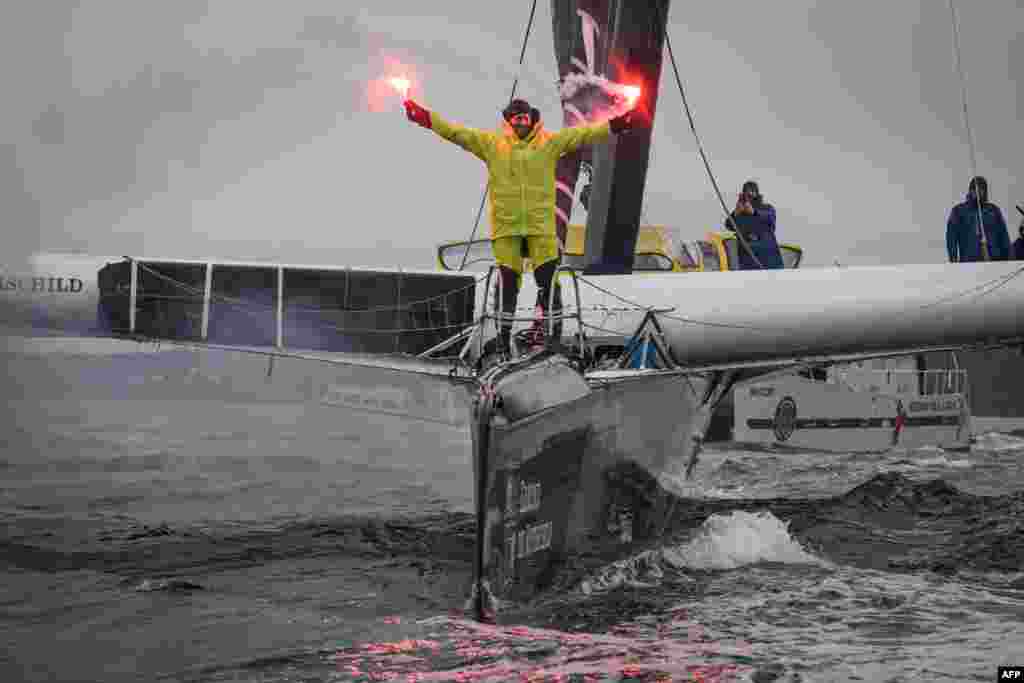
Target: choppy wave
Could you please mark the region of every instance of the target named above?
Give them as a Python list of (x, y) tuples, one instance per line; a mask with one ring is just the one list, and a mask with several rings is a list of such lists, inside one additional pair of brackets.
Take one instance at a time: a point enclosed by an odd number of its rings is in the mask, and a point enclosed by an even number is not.
[(1012, 433), (1006, 433), (993, 431), (980, 434), (974, 437), (973, 448), (989, 451), (999, 452), (1003, 451), (1024, 450), (1024, 435), (1018, 432)]
[(706, 520), (695, 538), (684, 546), (666, 549), (665, 557), (673, 566), (680, 568), (714, 570), (724, 570), (765, 562), (798, 563), (817, 563), (822, 561), (809, 553), (788, 532), (788, 525), (769, 512), (751, 512), (738, 511), (725, 515), (713, 515)]
[[(555, 676), (643, 676), (735, 673), (743, 680), (843, 680), (858, 672), (878, 680), (909, 679), (913, 670), (928, 679), (927, 659), (957, 641), (992, 660), (991, 643), (1019, 635), (1024, 611), (1024, 493), (1014, 492), (1024, 438), (995, 432), (981, 434), (970, 453), (925, 449), (876, 454), (745, 453), (740, 449), (708, 454), (693, 480), (675, 479), (680, 499), (665, 535), (618, 562), (568, 565), (536, 602), (508, 605), (508, 622), (546, 626), (479, 629), (453, 615), (420, 622), (408, 615), (436, 614), (461, 605), (472, 569), (474, 522), (467, 514), (429, 514), (430, 491), (406, 495), (402, 486), (425, 486), (420, 479), (402, 482), (389, 473), (373, 481), (376, 491), (398, 502), (377, 514), (310, 514), (297, 506), (319, 495), (353, 511), (352, 491), (375, 465), (376, 455), (340, 429), (328, 435), (340, 454), (330, 460), (303, 450), (296, 431), (274, 432), (291, 450), (236, 448), (249, 434), (203, 424), (200, 448), (149, 437), (160, 430), (108, 420), (94, 430), (52, 429), (46, 439), (15, 432), (1, 462), (11, 493), (0, 520), (0, 564), (11, 581), (38, 576), (70, 593), (89, 575), (114, 583), (110, 596), (76, 608), (95, 624), (129, 604), (181, 610), (183, 623), (192, 623), (191, 604), (216, 612), (224, 629), (259, 628), (281, 618), (312, 621), (309, 639), (215, 656), (216, 666), (191, 669), (196, 681), (350, 679), (349, 665), (370, 677), (400, 674), (406, 680), (506, 680), (524, 670)], [(363, 642), (319, 650), (324, 624), (348, 623)], [(263, 517), (244, 521), (237, 510), (241, 496), (222, 502), (220, 496), (246, 490)], [(912, 648), (906, 665), (881, 663), (874, 650), (898, 645)], [(223, 523), (200, 517), (174, 518), (174, 507), (225, 511)], [(45, 498), (39, 492), (49, 485), (76, 487), (84, 503), (71, 512), (63, 488)], [(452, 592), (428, 594), (416, 583), (440, 575), (453, 584)], [(384, 608), (402, 616), (393, 634), (373, 632)], [(34, 600), (46, 592), (37, 588), (2, 597), (11, 602)], [(105, 637), (130, 637), (112, 626)], [(439, 642), (437, 653), (416, 643)], [(271, 606), (269, 584), (281, 592)], [(949, 655), (942, 664), (962, 672)], [(164, 505), (149, 518), (138, 515)], [(737, 645), (748, 637), (754, 649)], [(816, 679), (811, 669), (830, 672)]]
[(682, 545), (671, 545), (643, 552), (604, 567), (595, 574), (581, 581), (580, 590), (587, 595), (623, 587), (644, 587), (656, 584), (665, 576), (666, 571), (690, 571), (697, 570), (714, 571), (729, 570), (760, 563), (825, 564), (823, 560), (809, 552), (789, 533), (788, 525), (767, 511), (755, 512), (736, 511), (726, 514), (713, 514), (705, 520), (692, 539)]

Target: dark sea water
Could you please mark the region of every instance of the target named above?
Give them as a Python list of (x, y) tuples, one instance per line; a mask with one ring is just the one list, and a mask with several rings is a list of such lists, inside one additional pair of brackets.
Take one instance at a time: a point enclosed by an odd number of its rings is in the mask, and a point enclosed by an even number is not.
[(612, 565), (580, 557), (532, 604), (505, 606), (498, 626), (478, 625), (462, 616), (472, 568), (471, 472), (455, 471), (411, 437), (385, 460), (342, 423), (311, 434), (290, 430), (296, 405), (188, 401), (10, 398), (0, 450), (0, 681), (474, 681), (478, 680), (893, 681), (991, 681), (999, 664), (1024, 664), (1024, 441), (999, 424), (986, 425), (969, 454), (931, 450), (865, 455), (709, 448), (693, 482), (669, 475), (663, 483), (682, 495), (665, 538)]

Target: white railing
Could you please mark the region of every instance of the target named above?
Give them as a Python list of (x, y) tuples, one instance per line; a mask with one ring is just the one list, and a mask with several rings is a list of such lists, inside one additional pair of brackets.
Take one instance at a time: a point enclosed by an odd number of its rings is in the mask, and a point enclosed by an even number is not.
[(948, 394), (965, 394), (968, 389), (968, 381), (966, 369), (936, 369), (919, 371), (910, 369), (843, 369), (832, 375), (833, 381), (837, 381), (859, 390), (865, 390), (870, 392), (919, 393), (923, 396), (930, 396)]

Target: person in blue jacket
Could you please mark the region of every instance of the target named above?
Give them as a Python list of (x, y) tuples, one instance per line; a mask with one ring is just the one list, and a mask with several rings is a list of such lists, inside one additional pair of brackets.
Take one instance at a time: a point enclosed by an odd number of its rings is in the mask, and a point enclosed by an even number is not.
[(1024, 260), (1024, 207), (1017, 205), (1017, 210), (1021, 213), (1022, 217), (1019, 229), (1019, 233), (1020, 237), (1014, 242), (1013, 249), (1013, 260)]
[[(1006, 222), (1000, 209), (994, 204), (988, 201), (988, 185), (985, 177), (977, 176), (971, 180), (965, 201), (953, 207), (947, 222), (946, 240), (950, 262), (972, 262), (988, 260), (998, 261), (1009, 259), (1011, 246)], [(988, 259), (983, 252), (981, 236), (978, 226), (980, 213), (988, 254)]]
[(738, 231), (750, 247), (749, 251), (742, 243), (738, 245), (739, 268), (743, 270), (774, 269), (783, 269), (784, 265), (779, 247), (775, 237), (776, 221), (776, 213), (774, 207), (764, 201), (757, 182), (749, 179), (743, 186), (735, 208), (726, 224), (727, 229)]

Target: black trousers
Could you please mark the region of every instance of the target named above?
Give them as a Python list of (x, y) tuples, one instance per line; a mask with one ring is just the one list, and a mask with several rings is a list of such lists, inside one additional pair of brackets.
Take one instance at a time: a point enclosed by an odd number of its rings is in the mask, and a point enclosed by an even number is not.
[[(553, 259), (534, 269), (534, 276), (538, 289), (538, 303), (546, 315), (557, 315), (561, 313), (562, 309), (561, 289), (559, 283), (554, 281), (554, 273), (559, 264), (559, 260)], [(506, 315), (515, 316), (519, 290), (519, 274), (513, 269), (503, 266), (499, 266), (499, 275), (501, 279), (502, 297), (502, 310)], [(506, 346), (511, 336), (512, 321), (502, 321), (500, 339)], [(556, 339), (561, 337), (562, 327), (562, 320), (554, 322), (554, 335)], [(547, 311), (553, 287), (554, 287), (554, 298), (551, 312)]]

